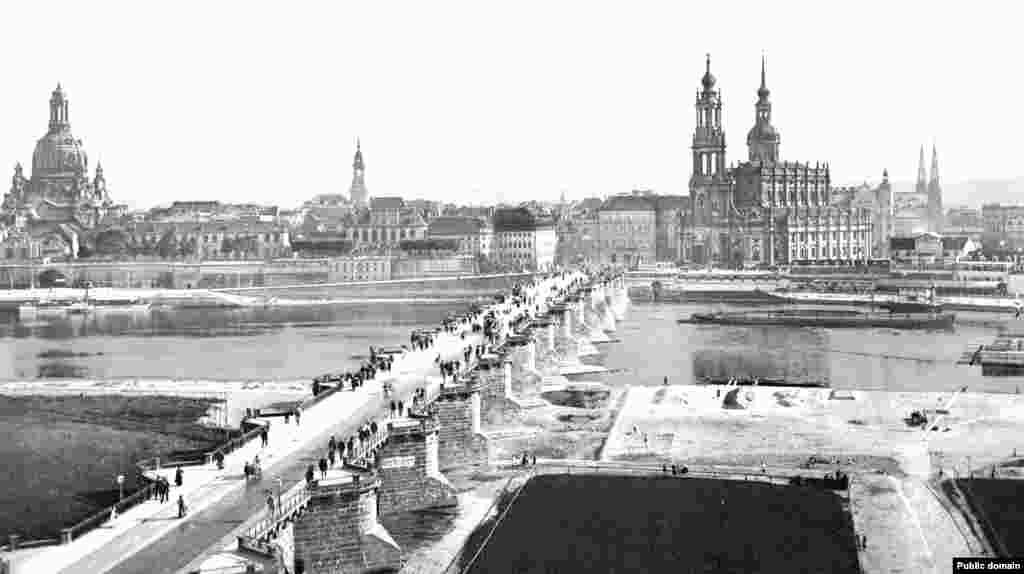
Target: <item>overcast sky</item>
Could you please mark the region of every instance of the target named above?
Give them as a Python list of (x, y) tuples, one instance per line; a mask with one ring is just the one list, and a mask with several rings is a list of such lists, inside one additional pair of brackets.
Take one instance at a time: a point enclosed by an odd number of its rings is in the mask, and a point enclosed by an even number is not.
[(944, 182), (1022, 176), (1019, 136), (1024, 133), (1019, 28), (1024, 10), (1019, 2), (783, 2), (665, 2), (376, 0), (320, 2), (281, 1), (67, 2), (63, 1), (4, 3), (0, 50), (4, 88), (0, 94), (0, 165), (10, 174), (16, 160), (30, 166), (34, 142), (46, 132), (49, 95), (59, 80), (68, 92), (72, 130), (84, 141), (92, 169), (101, 160), (114, 198), (141, 207), (183, 199), (269, 202), (291, 207), (318, 193), (347, 192), (356, 137), (362, 137), (370, 193), (474, 203), (612, 194), (643, 186), (661, 193), (686, 193), (695, 94), (708, 51), (723, 94), (730, 162), (745, 159), (745, 136), (753, 121), (762, 50), (768, 57), (768, 82), (784, 160), (830, 161), (835, 184), (877, 180), (886, 166), (894, 180), (915, 178), (919, 145), (937, 143)]

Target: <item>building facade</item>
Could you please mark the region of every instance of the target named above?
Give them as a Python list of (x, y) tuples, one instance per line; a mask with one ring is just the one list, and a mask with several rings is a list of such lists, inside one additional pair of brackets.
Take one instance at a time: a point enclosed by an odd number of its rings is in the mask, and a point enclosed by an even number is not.
[(763, 60), (755, 111), (755, 122), (747, 137), (747, 160), (730, 169), (725, 168), (725, 137), (721, 125), (722, 96), (716, 89), (709, 56), (696, 103), (697, 123), (692, 143), (693, 173), (690, 182), (691, 211), (683, 233), (683, 251), (686, 260), (696, 263), (734, 266), (779, 265), (797, 261), (864, 260), (871, 255), (873, 224), (870, 210), (845, 205), (833, 205), (829, 165), (781, 161), (780, 156), (780, 135), (771, 123), (771, 105)]
[(455, 241), (458, 253), (475, 257), (491, 258), (494, 233), (489, 221), (474, 217), (454, 216), (440, 216), (432, 219), (428, 224), (427, 237), (431, 239), (437, 239)]
[(635, 191), (634, 194), (614, 196), (606, 200), (599, 210), (599, 230), (600, 252), (599, 260), (600, 264), (622, 265), (628, 268), (656, 261), (656, 214), (654, 202), (649, 198)]
[(554, 221), (538, 215), (523, 207), (506, 207), (496, 209), (493, 218), (494, 241), (493, 249), (496, 262), (510, 268), (545, 271), (553, 268), (557, 246), (557, 236)]
[(983, 230), (982, 240), (987, 246), (993, 246), (1013, 250), (1024, 249), (1024, 205), (988, 204), (982, 206), (981, 215)]

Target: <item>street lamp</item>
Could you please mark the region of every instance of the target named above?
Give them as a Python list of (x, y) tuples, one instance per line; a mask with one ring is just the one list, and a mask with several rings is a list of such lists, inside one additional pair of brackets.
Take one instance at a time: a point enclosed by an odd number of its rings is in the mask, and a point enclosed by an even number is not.
[(279, 475), (276, 479), (277, 489), (277, 508), (279, 513), (282, 512), (281, 503), (281, 491), (283, 487), (283, 480)]
[(124, 499), (124, 481), (125, 479), (123, 473), (116, 476), (116, 481), (119, 487), (119, 501)]

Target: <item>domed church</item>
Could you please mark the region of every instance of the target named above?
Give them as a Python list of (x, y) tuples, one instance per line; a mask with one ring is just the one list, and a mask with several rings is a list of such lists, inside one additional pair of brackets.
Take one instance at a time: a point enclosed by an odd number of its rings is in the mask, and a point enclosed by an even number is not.
[(76, 257), (83, 232), (96, 227), (105, 217), (116, 210), (109, 197), (102, 168), (98, 163), (90, 180), (89, 161), (81, 141), (72, 134), (69, 119), (69, 102), (59, 83), (50, 98), (48, 131), (37, 142), (33, 153), (30, 178), (26, 178), (20, 163), (15, 164), (11, 187), (5, 196), (0, 211), (0, 222), (8, 226), (0, 252), (0, 258), (27, 258), (61, 256)]

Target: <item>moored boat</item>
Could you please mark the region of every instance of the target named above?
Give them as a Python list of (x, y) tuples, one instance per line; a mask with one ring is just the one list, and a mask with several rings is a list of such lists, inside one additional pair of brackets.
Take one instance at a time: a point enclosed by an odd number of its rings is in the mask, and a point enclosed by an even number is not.
[(955, 314), (938, 312), (928, 313), (892, 313), (837, 309), (781, 309), (737, 312), (696, 313), (687, 318), (676, 320), (680, 323), (690, 323), (747, 326), (782, 326), (844, 328), (940, 329), (948, 329), (954, 326)]
[(810, 388), (827, 388), (829, 383), (818, 381), (787, 381), (786, 379), (774, 378), (746, 377), (703, 377), (696, 383), (702, 385), (723, 385), (728, 386), (732, 385), (745, 386), (795, 387)]

